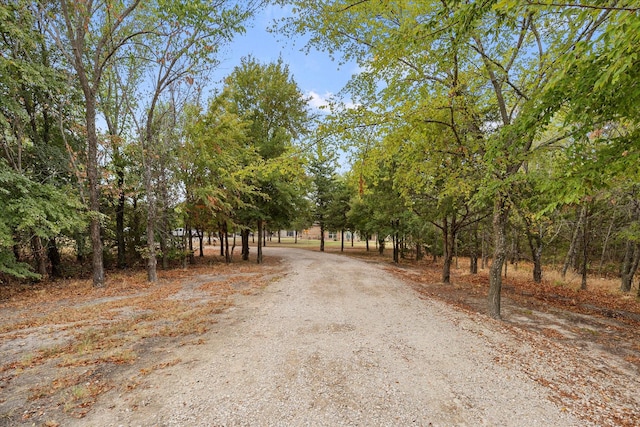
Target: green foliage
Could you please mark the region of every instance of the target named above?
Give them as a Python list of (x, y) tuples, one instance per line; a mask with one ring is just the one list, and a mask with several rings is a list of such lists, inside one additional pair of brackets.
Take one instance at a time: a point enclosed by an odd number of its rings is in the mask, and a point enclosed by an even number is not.
[(225, 80), (225, 85), (220, 97), (226, 111), (236, 116), (246, 124), (244, 144), (246, 152), (253, 154), (238, 159), (244, 170), (250, 172), (249, 181), (255, 191), (244, 195), (241, 199), (243, 204), (235, 214), (245, 226), (249, 226), (251, 221), (259, 219), (268, 221), (271, 227), (284, 227), (289, 225), (306, 206), (304, 162), (294, 143), (307, 133), (308, 115), (306, 102), (299, 88), (291, 76), (288, 68), (280, 59), (274, 63), (262, 64), (250, 57), (244, 59)]
[(0, 271), (20, 278), (37, 276), (29, 272), (27, 265), (16, 262), (13, 256), (13, 246), (20, 243), (17, 239), (22, 234), (29, 239), (34, 236), (46, 239), (65, 233), (71, 233), (81, 229), (86, 226), (87, 218), (79, 201), (68, 188), (57, 188), (49, 184), (41, 184), (33, 181), (9, 168), (5, 161), (0, 160), (0, 220)]

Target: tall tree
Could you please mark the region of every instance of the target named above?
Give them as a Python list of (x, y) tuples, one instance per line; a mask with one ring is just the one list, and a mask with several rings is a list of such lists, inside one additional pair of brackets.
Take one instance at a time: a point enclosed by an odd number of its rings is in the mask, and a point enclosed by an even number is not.
[(322, 145), (318, 145), (318, 149), (313, 158), (311, 159), (308, 167), (312, 182), (311, 199), (314, 205), (314, 222), (320, 227), (320, 251), (324, 253), (325, 247), (325, 233), (330, 220), (330, 208), (335, 192), (336, 187), (335, 164), (335, 158), (322, 147)]
[[(240, 65), (225, 79), (225, 86), (221, 95), (227, 100), (229, 111), (250, 123), (247, 134), (248, 142), (258, 154), (261, 159), (252, 166), (256, 172), (254, 185), (260, 195), (260, 201), (253, 196), (245, 201), (246, 210), (238, 215), (248, 220), (257, 222), (258, 233), (257, 262), (262, 263), (262, 233), (265, 222), (269, 221), (274, 225), (290, 223), (296, 210), (295, 206), (304, 203), (301, 182), (304, 176), (299, 154), (294, 142), (298, 140), (307, 132), (308, 122), (308, 114), (306, 100), (288, 68), (281, 59), (269, 64), (261, 64), (252, 57), (243, 58)], [(245, 229), (253, 228), (248, 224), (243, 224)], [(248, 245), (242, 252), (248, 251)]]
[[(16, 188), (8, 192), (3, 207), (7, 209), (1, 215), (13, 229), (10, 239), (14, 248), (3, 257), (8, 262), (19, 262), (21, 247), (30, 246), (38, 275), (43, 278), (49, 274), (48, 259), (51, 264), (50, 273), (55, 276), (59, 273), (60, 258), (56, 242), (57, 234), (69, 227), (56, 227), (47, 222), (62, 212), (68, 212), (68, 206), (77, 200), (77, 193), (67, 187), (75, 179), (69, 167), (69, 152), (77, 148), (80, 139), (73, 138), (73, 133), (63, 130), (63, 123), (73, 125), (77, 123), (77, 88), (69, 82), (62, 70), (59, 56), (49, 43), (30, 8), (31, 2), (18, 1), (14, 2), (0, 2), (0, 52), (0, 89), (4, 95), (0, 101), (0, 157), (5, 178), (3, 185), (13, 182)], [(18, 195), (25, 198), (24, 206), (30, 206), (32, 211), (18, 214), (11, 198)], [(82, 214), (68, 218), (68, 225), (75, 219), (75, 225), (83, 223)], [(61, 188), (70, 193), (68, 199), (62, 198), (56, 203)], [(69, 134), (68, 143), (65, 148), (65, 134)]]
[(89, 201), (89, 210), (91, 215), (90, 230), (92, 245), (93, 284), (96, 288), (105, 286), (101, 231), (98, 148), (99, 142), (96, 126), (97, 108), (97, 100), (103, 74), (117, 51), (147, 30), (137, 27), (136, 11), (140, 5), (140, 0), (95, 2), (91, 0), (84, 2), (74, 2), (66, 0), (61, 0), (54, 2), (40, 2), (36, 5), (40, 22), (65, 57), (78, 79), (85, 100), (85, 119), (87, 139), (86, 161)]

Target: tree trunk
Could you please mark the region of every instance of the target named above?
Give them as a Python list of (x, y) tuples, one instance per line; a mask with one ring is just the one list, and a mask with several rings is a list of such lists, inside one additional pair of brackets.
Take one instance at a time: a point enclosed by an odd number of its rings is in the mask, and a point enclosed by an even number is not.
[(249, 258), (249, 234), (250, 230), (248, 228), (241, 230), (242, 251), (242, 260), (246, 262)]
[(478, 274), (478, 230), (476, 224), (473, 231), (473, 239), (471, 248), (470, 261), (470, 274)]
[(354, 245), (354, 238), (355, 234), (352, 230), (351, 235), (351, 246), (353, 249)]
[(188, 244), (187, 240), (188, 236), (186, 230), (186, 226), (188, 225), (188, 221), (189, 220), (185, 219), (185, 227), (182, 234), (181, 238), (182, 242), (182, 254), (183, 252), (182, 261), (182, 268), (185, 269), (188, 267), (189, 257), (189, 253), (187, 249), (188, 248)]
[(444, 255), (442, 273), (442, 283), (449, 284), (450, 282), (450, 272), (455, 250), (455, 241), (456, 237), (455, 232), (455, 216), (452, 220), (450, 225), (446, 217), (445, 217), (442, 224), (443, 242)]
[(325, 233), (324, 224), (322, 223), (320, 223), (320, 230), (321, 236), (320, 247), (320, 251), (323, 252), (324, 252), (325, 248)]
[(230, 255), (230, 259), (232, 262), (233, 256), (233, 255), (236, 245), (237, 230), (234, 227), (233, 233), (233, 237), (231, 250)]
[(540, 231), (537, 234), (531, 233), (528, 228), (527, 233), (526, 232), (533, 263), (533, 281), (536, 283), (542, 283), (542, 262), (541, 260), (543, 247), (542, 238)]
[(199, 257), (204, 257), (204, 230), (197, 230), (199, 241)]
[(277, 234), (278, 240), (279, 245), (281, 242), (281, 230), (278, 230)]
[(366, 251), (369, 252), (369, 236), (367, 235), (365, 235), (366, 243)]
[(506, 258), (507, 248), (506, 230), (509, 212), (509, 208), (507, 198), (505, 195), (500, 194), (496, 196), (494, 203), (493, 216), (494, 252), (493, 253), (493, 261), (491, 265), (489, 275), (490, 281), (488, 297), (488, 313), (492, 318), (501, 319), (501, 296), (502, 276), (501, 278), (502, 267)]
[(98, 164), (98, 138), (96, 130), (96, 102), (95, 93), (91, 90), (87, 84), (83, 89), (85, 96), (85, 114), (87, 129), (87, 174), (89, 187), (90, 213), (90, 236), (92, 244), (92, 256), (93, 286), (97, 288), (101, 288), (105, 287), (105, 277), (103, 261), (103, 244), (101, 238), (100, 215), (100, 200)]
[(298, 234), (297, 230), (294, 230), (294, 244), (297, 244), (298, 238)]
[(263, 221), (259, 219), (257, 223), (258, 227), (257, 234), (258, 234), (257, 253), (257, 264), (261, 264), (263, 260), (262, 257), (262, 249), (263, 227)]
[(161, 227), (159, 234), (159, 244), (161, 257), (162, 269), (167, 271), (169, 268), (169, 253), (168, 242), (166, 236), (163, 231), (165, 227)]
[(224, 236), (223, 229), (222, 225), (219, 225), (220, 228), (218, 233), (220, 246), (220, 256), (223, 257), (224, 257), (225, 253), (224, 252)]
[(47, 259), (44, 252), (44, 247), (43, 247), (41, 238), (37, 235), (33, 235), (31, 239), (32, 252), (36, 263), (36, 268), (37, 272), (41, 277), (41, 279), (47, 279)]
[(226, 222), (225, 222), (224, 226), (225, 244), (225, 263), (227, 264), (231, 263), (231, 257), (229, 247), (228, 230), (228, 226)]
[(580, 235), (580, 231), (586, 215), (586, 204), (583, 204), (580, 210), (578, 219), (573, 233), (572, 238), (569, 249), (567, 253), (561, 275), (564, 280), (569, 267), (574, 264)]
[(588, 227), (589, 223), (587, 215), (585, 213), (585, 218), (582, 229), (582, 251), (581, 280), (581, 289), (586, 291), (587, 287), (588, 260), (588, 246), (589, 232)]
[(132, 208), (133, 206), (133, 214), (131, 222), (131, 229), (133, 230), (132, 243), (131, 247), (129, 248), (130, 256), (134, 259), (139, 259), (139, 253), (137, 250), (141, 245), (141, 218), (140, 213), (138, 207), (138, 198), (136, 195), (133, 199)]
[[(621, 273), (621, 291), (626, 292), (630, 292), (633, 283), (633, 279), (637, 271), (640, 261), (640, 243), (634, 243), (627, 240), (624, 260)], [(639, 288), (639, 295), (640, 293), (640, 286)]]
[(55, 238), (50, 238), (48, 245), (48, 255), (49, 261), (51, 265), (51, 276), (55, 278), (61, 277), (61, 257), (57, 245)]
[(341, 252), (344, 252), (344, 229), (341, 229)]
[(611, 235), (612, 229), (614, 225), (616, 219), (614, 215), (612, 215), (612, 219), (606, 234), (603, 242), (601, 255), (598, 270), (598, 274), (601, 275), (602, 273), (602, 269), (605, 261), (605, 257), (607, 250), (608, 243)]
[(124, 227), (125, 201), (124, 182), (124, 171), (122, 167), (115, 162), (120, 157), (118, 148), (116, 150), (117, 155), (114, 154), (114, 163), (116, 163), (116, 168), (118, 191), (118, 201), (116, 209), (116, 229), (117, 251), (117, 267), (120, 269), (126, 268), (126, 251)]
[(398, 229), (399, 227), (399, 220), (394, 220), (396, 221), (392, 221), (393, 231), (392, 239), (393, 247), (393, 259), (394, 263), (398, 264), (399, 262), (399, 252), (400, 246)]
[(422, 260), (423, 256), (421, 244), (420, 243), (416, 243), (416, 261), (418, 261)]
[(167, 215), (168, 198), (169, 198), (167, 185), (166, 184), (166, 168), (164, 160), (160, 160), (159, 163), (160, 170), (159, 185), (159, 193), (160, 197), (158, 207), (159, 215), (159, 220), (156, 225), (159, 237), (159, 243), (161, 254), (162, 268), (165, 270), (169, 269), (169, 247), (168, 236), (170, 235), (169, 222)]
[(487, 234), (485, 230), (483, 230), (482, 237), (481, 250), (482, 254), (481, 255), (481, 268), (484, 270), (488, 265), (488, 243)]
[(191, 264), (195, 264), (195, 258), (193, 246), (193, 235), (191, 225), (192, 224), (188, 223), (189, 226), (187, 230), (186, 230), (188, 242), (188, 251), (189, 263)]
[(151, 144), (151, 125), (149, 122), (147, 126), (147, 131), (144, 137), (143, 146), (144, 180), (144, 184), (147, 201), (147, 220), (146, 227), (148, 256), (147, 265), (147, 276), (150, 283), (157, 283), (157, 263), (155, 243), (156, 210), (155, 189), (153, 183), (152, 153), (149, 152)]
[(384, 252), (385, 246), (385, 241), (383, 237), (382, 239), (378, 233), (377, 238), (378, 251), (381, 256)]

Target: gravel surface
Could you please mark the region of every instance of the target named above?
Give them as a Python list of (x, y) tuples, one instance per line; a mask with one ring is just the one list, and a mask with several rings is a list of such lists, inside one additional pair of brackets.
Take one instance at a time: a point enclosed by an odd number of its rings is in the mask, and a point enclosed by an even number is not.
[(496, 349), (522, 346), (498, 322), (457, 311), (440, 302), (420, 299), (415, 291), (384, 271), (381, 267), (343, 256), (284, 248), (266, 248), (267, 252), (283, 258), (288, 270), (286, 277), (270, 284), (258, 295), (237, 297), (235, 306), (221, 314), (219, 321), (205, 337), (204, 345), (164, 350), (158, 357), (158, 363), (180, 359), (180, 363), (149, 374), (145, 385), (130, 393), (108, 396), (85, 417), (76, 423), (80, 426), (330, 426), (349, 425), (372, 426), (588, 426), (552, 402), (549, 389), (541, 386), (519, 369), (494, 362), (500, 356)]

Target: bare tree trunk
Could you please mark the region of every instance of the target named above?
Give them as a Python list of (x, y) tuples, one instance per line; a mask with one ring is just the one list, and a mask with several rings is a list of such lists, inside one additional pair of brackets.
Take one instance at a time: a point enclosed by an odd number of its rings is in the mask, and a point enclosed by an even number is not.
[(199, 257), (204, 257), (204, 230), (197, 230), (199, 241)]
[(230, 253), (230, 261), (231, 263), (233, 259), (233, 255), (236, 245), (236, 237), (237, 231), (234, 227), (233, 234), (233, 236), (232, 245)]
[(598, 274), (600, 275), (602, 274), (602, 270), (604, 263), (608, 244), (615, 221), (615, 215), (612, 215), (612, 219), (606, 234), (603, 242), (601, 255), (598, 270)]
[(341, 229), (341, 252), (344, 252), (344, 229)]
[(320, 226), (321, 239), (320, 246), (320, 251), (323, 252), (324, 252), (325, 248), (325, 232), (324, 225), (321, 221)]
[(488, 243), (487, 234), (485, 230), (484, 229), (482, 234), (481, 253), (481, 267), (483, 270), (488, 267)]
[(540, 227), (537, 234), (531, 233), (529, 229), (529, 225), (527, 223), (527, 231), (526, 233), (531, 254), (533, 263), (533, 279), (535, 283), (542, 283), (542, 261), (541, 261), (543, 246), (541, 232)]
[(247, 228), (241, 230), (242, 252), (242, 260), (247, 261), (249, 258), (249, 236), (250, 230)]
[(229, 264), (231, 261), (231, 257), (229, 249), (228, 228), (228, 226), (226, 222), (226, 220), (224, 226), (225, 246), (225, 263)]
[(51, 265), (51, 276), (56, 278), (61, 276), (61, 270), (60, 272), (61, 262), (61, 257), (57, 245), (55, 238), (50, 238), (48, 245), (48, 255), (49, 261)]
[(398, 264), (399, 262), (399, 256), (400, 246), (398, 229), (399, 227), (399, 220), (395, 220), (392, 224), (394, 229), (393, 234), (393, 257), (394, 263)]
[(156, 211), (155, 196), (152, 175), (151, 154), (148, 153), (142, 156), (145, 157), (144, 166), (144, 182), (147, 199), (147, 222), (146, 227), (147, 233), (147, 246), (148, 250), (147, 273), (148, 281), (152, 283), (157, 282), (157, 263), (155, 243), (155, 233)]
[[(118, 190), (118, 201), (116, 209), (116, 229), (117, 251), (117, 264), (118, 268), (122, 269), (126, 267), (126, 251), (124, 227), (125, 200), (124, 183), (124, 171), (121, 165), (116, 165), (116, 169)], [(115, 151), (118, 153), (117, 157), (114, 154), (114, 163), (118, 157), (119, 158), (119, 151)], [(116, 150), (120, 150), (117, 147)]]
[(182, 268), (185, 269), (187, 268), (189, 260), (188, 251), (187, 249), (188, 247), (187, 239), (188, 237), (186, 230), (186, 228), (188, 224), (188, 220), (186, 218), (185, 220), (185, 227), (183, 231), (181, 239), (182, 241), (182, 249), (183, 253), (182, 262)]
[(564, 265), (561, 274), (563, 279), (564, 279), (569, 268), (574, 263), (581, 229), (585, 218), (587, 209), (586, 204), (583, 204), (580, 210), (579, 215), (572, 237), (571, 243), (565, 259)]
[(298, 238), (298, 231), (296, 230), (294, 230), (294, 243), (297, 244)]
[(188, 249), (189, 263), (191, 264), (195, 264), (195, 258), (193, 246), (193, 235), (191, 225), (189, 221), (188, 226), (188, 228), (186, 232), (188, 237)]
[(41, 276), (41, 279), (46, 279), (48, 274), (47, 273), (47, 259), (44, 252), (44, 247), (43, 247), (41, 238), (37, 235), (33, 235), (31, 239), (32, 253), (33, 253), (36, 264), (37, 273)]
[(493, 222), (494, 246), (493, 261), (491, 265), (489, 274), (490, 280), (488, 299), (488, 313), (492, 318), (501, 319), (501, 296), (502, 276), (501, 278), (502, 267), (506, 258), (507, 247), (506, 230), (509, 212), (507, 197), (503, 194), (499, 194), (494, 201)]
[(169, 267), (169, 251), (167, 237), (169, 234), (169, 227), (167, 215), (168, 198), (169, 198), (166, 180), (166, 167), (164, 159), (163, 160), (161, 155), (161, 159), (159, 162), (160, 175), (159, 180), (159, 192), (160, 196), (158, 230), (161, 255), (162, 268), (166, 271)]
[(581, 283), (581, 289), (586, 291), (587, 287), (588, 261), (588, 246), (589, 232), (588, 227), (589, 223), (587, 214), (586, 213), (582, 229), (582, 247), (583, 251), (582, 255), (581, 276), (582, 274)]
[(471, 248), (470, 261), (470, 274), (478, 274), (478, 229), (476, 224), (473, 231), (473, 239)]
[(83, 88), (85, 95), (85, 113), (87, 128), (87, 175), (89, 183), (90, 216), (91, 218), (89, 227), (92, 246), (93, 287), (100, 288), (105, 287), (105, 277), (103, 261), (103, 244), (101, 238), (100, 215), (100, 201), (98, 163), (98, 138), (96, 130), (96, 100), (95, 95), (86, 82), (86, 89), (83, 83)]
[(138, 208), (138, 195), (133, 198), (133, 214), (131, 222), (131, 228), (133, 231), (133, 235), (129, 245), (133, 247), (129, 247), (130, 256), (137, 260), (139, 257), (139, 253), (137, 250), (141, 245), (141, 217), (140, 212)]
[(636, 274), (640, 260), (640, 243), (627, 240), (626, 245), (625, 255), (622, 267), (621, 276), (621, 291), (626, 292), (630, 292), (635, 274)]
[(258, 227), (257, 234), (258, 234), (257, 253), (257, 264), (261, 264), (263, 260), (262, 250), (263, 228), (263, 222), (260, 218), (257, 223)]
[(450, 282), (450, 274), (451, 266), (453, 258), (453, 250), (452, 237), (450, 234), (450, 229), (448, 220), (445, 216), (442, 226), (443, 240), (443, 246), (444, 252), (442, 272), (442, 283), (449, 284)]

